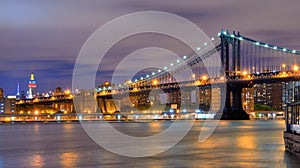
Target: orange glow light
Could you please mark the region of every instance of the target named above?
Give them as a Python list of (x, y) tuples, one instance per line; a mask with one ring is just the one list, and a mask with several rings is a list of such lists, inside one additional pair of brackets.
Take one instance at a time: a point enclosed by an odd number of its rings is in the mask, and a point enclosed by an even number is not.
[(300, 68), (296, 65), (294, 65), (293, 68), (294, 71), (298, 71), (299, 69)]
[(207, 80), (208, 78), (205, 74), (203, 77), (202, 75), (202, 80)]

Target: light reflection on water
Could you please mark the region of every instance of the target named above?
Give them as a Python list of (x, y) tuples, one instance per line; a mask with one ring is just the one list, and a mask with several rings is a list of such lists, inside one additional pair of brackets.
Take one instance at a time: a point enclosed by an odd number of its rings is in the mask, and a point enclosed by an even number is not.
[[(300, 158), (284, 151), (284, 145), (282, 135), (284, 128), (284, 121), (221, 121), (218, 127), (212, 135), (203, 143), (198, 142), (198, 138), (203, 122), (198, 120), (192, 130), (188, 134), (179, 144), (167, 151), (158, 155), (144, 158), (132, 158), (120, 156), (109, 152), (100, 147), (89, 138), (78, 123), (51, 123), (21, 124), (17, 123), (13, 124), (0, 124), (0, 160), (0, 167), (148, 167), (152, 168), (171, 167), (299, 167), (300, 163)], [(163, 121), (145, 123), (112, 123), (113, 126), (124, 132), (130, 132), (131, 135), (151, 135), (169, 127), (172, 122)]]
[(36, 154), (31, 157), (33, 158), (28, 158), (29, 162), (30, 160), (31, 167), (43, 167), (44, 165), (43, 157), (41, 155), (37, 154)]
[(39, 124), (34, 124), (34, 132), (35, 134), (39, 134)]
[(241, 148), (252, 150), (256, 148), (257, 141), (256, 137), (252, 134), (248, 135), (242, 135), (237, 137), (236, 141), (237, 145)]
[(64, 167), (72, 167), (72, 168), (77, 166), (78, 160), (78, 154), (74, 152), (67, 152), (62, 154), (61, 153), (60, 158), (61, 166)]

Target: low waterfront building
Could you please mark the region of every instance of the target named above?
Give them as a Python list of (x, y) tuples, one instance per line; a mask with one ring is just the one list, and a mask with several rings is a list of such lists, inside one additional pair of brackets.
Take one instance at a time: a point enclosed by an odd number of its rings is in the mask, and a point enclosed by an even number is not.
[(0, 98), (0, 114), (12, 114), (16, 112), (16, 97), (14, 96), (9, 96), (5, 98)]
[(97, 112), (98, 107), (96, 99), (97, 94), (96, 90), (80, 90), (80, 92), (75, 94), (73, 100), (76, 112), (81, 113), (93, 113)]

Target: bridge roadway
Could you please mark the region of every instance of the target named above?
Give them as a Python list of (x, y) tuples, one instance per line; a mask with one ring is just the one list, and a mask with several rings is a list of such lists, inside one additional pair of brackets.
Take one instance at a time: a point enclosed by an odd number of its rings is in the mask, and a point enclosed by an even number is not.
[(251, 87), (255, 84), (261, 84), (266, 83), (268, 84), (281, 82), (300, 81), (300, 73), (291, 71), (286, 71), (282, 72), (278, 71), (276, 72), (272, 72), (260, 73), (245, 75), (238, 75), (228, 76), (227, 80), (220, 78), (216, 79), (200, 80), (180, 82), (176, 82), (163, 84), (153, 85), (141, 85), (131, 86), (114, 89), (110, 89), (99, 91), (97, 97), (112, 95), (132, 94), (140, 92), (148, 92), (154, 89), (160, 89), (165, 92), (171, 92), (174, 90), (182, 89), (185, 90), (190, 90), (193, 88), (197, 87), (201, 90), (202, 89), (207, 89), (215, 87), (219, 87), (224, 86), (224, 84), (232, 86), (238, 85), (236, 86)]
[[(230, 115), (235, 115), (238, 113), (245, 117), (244, 113), (245, 113), (242, 107), (242, 88), (251, 88), (255, 84), (261, 84), (266, 83), (268, 84), (281, 82), (300, 81), (300, 73), (295, 71), (275, 71), (273, 72), (269, 72), (252, 74), (236, 75), (229, 76), (226, 80), (222, 78), (216, 79), (199, 80), (193, 81), (188, 81), (176, 83), (177, 82), (172, 83), (153, 85), (140, 85), (130, 86), (126, 88), (121, 88), (109, 90), (103, 90), (97, 93), (97, 98), (108, 99), (121, 99), (127, 96), (149, 95), (151, 91), (159, 89), (161, 93), (169, 93), (182, 91), (187, 92), (197, 89), (197, 90), (201, 90), (215, 88), (220, 88), (222, 93), (224, 93), (225, 90), (222, 90), (226, 88), (226, 96), (223, 94), (220, 94), (221, 98), (221, 102), (225, 102), (225, 105), (220, 107), (224, 107), (223, 113)], [(229, 96), (231, 92), (232, 97)], [(178, 102), (173, 103), (179, 103)]]

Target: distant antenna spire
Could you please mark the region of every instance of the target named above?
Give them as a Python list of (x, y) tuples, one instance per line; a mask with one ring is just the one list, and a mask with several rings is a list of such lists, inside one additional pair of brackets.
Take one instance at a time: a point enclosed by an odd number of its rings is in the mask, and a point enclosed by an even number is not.
[(17, 92), (16, 96), (19, 97), (20, 95), (20, 87), (18, 82), (17, 87)]

